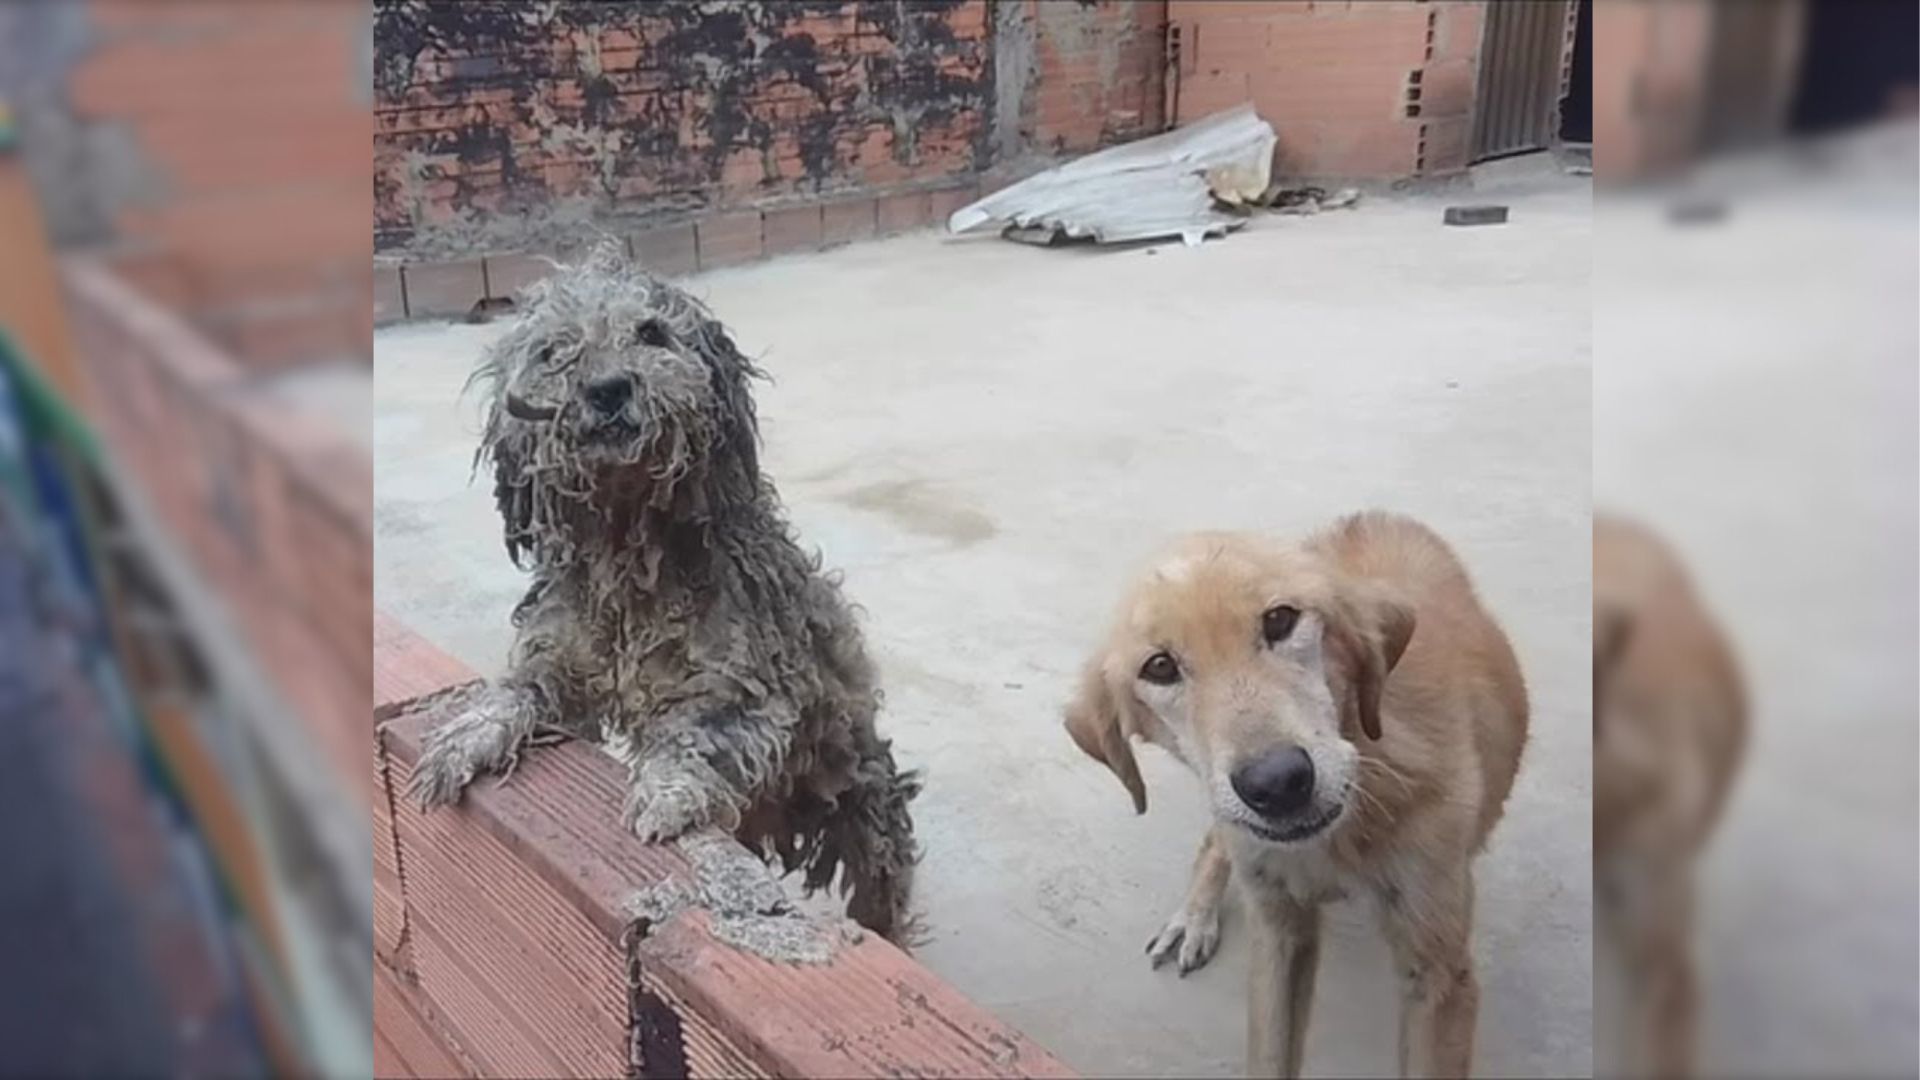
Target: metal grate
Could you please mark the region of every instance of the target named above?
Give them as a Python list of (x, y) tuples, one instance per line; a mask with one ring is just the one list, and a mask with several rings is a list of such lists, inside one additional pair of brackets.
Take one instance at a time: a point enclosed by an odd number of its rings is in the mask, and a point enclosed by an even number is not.
[(1480, 56), (1473, 143), (1473, 161), (1549, 147), (1553, 141), (1559, 102), (1564, 93), (1570, 37), (1575, 25), (1573, 5), (1564, 0), (1489, 0)]

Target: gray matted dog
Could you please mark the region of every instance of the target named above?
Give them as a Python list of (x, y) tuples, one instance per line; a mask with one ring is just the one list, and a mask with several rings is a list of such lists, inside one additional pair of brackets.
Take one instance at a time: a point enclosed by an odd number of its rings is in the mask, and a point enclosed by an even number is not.
[(488, 351), (473, 379), (491, 390), (477, 463), (491, 461), (509, 556), (532, 572), (531, 586), (511, 616), (517, 632), (506, 673), (427, 737), (410, 792), (425, 806), (452, 803), (476, 774), (506, 771), (535, 731), (552, 728), (576, 738), (623, 737), (631, 778), (626, 822), (642, 839), (661, 842), (715, 826), (803, 877), (809, 893), (837, 882), (855, 921), (897, 941), (904, 933), (916, 848), (908, 805), (919, 789), (918, 775), (899, 770), (875, 723), (881, 695), (858, 627), (838, 583), (795, 543), (772, 485), (759, 469), (757, 420), (749, 382), (760, 374), (718, 321), (693, 297), (632, 265), (617, 245), (603, 244), (580, 266), (562, 268), (527, 293), (516, 322)]

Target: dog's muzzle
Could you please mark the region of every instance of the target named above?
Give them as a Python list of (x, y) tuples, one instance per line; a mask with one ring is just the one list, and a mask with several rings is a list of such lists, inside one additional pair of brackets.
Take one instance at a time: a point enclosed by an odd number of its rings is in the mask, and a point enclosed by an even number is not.
[(1230, 787), (1250, 816), (1236, 816), (1237, 823), (1262, 838), (1277, 843), (1292, 843), (1312, 837), (1331, 825), (1344, 809), (1340, 804), (1316, 797), (1318, 788), (1312, 756), (1301, 746), (1284, 746), (1240, 763), (1230, 774)]
[(1234, 819), (1236, 824), (1259, 838), (1278, 844), (1290, 844), (1304, 841), (1323, 832), (1342, 816), (1345, 807), (1335, 802), (1319, 809), (1310, 809), (1291, 819), (1282, 822), (1264, 818), (1256, 819), (1243, 817)]
[(509, 393), (505, 399), (505, 411), (511, 416), (522, 421), (540, 422), (552, 420), (558, 413), (558, 407), (543, 405), (536, 405)]

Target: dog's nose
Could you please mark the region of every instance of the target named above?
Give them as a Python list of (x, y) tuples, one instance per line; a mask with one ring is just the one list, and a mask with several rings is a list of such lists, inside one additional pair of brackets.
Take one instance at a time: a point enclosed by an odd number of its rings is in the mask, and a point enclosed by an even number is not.
[(633, 389), (631, 380), (625, 376), (615, 376), (590, 383), (585, 387), (584, 394), (588, 404), (597, 412), (606, 416), (612, 416), (623, 410), (632, 399)]
[(1314, 772), (1311, 758), (1305, 750), (1297, 746), (1276, 750), (1239, 766), (1229, 775), (1232, 788), (1249, 808), (1265, 817), (1283, 817), (1304, 810), (1313, 794)]

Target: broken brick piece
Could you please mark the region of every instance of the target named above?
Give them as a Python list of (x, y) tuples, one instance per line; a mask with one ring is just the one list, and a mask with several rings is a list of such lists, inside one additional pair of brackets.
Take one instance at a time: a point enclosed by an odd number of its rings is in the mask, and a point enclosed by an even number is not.
[(1726, 218), (1728, 209), (1725, 203), (1711, 197), (1694, 197), (1681, 200), (1669, 207), (1668, 217), (1671, 222), (1682, 225), (1690, 225), (1718, 223)]
[(1448, 206), (1444, 213), (1444, 224), (1454, 226), (1465, 226), (1499, 224), (1504, 223), (1508, 220), (1508, 207), (1503, 205), (1485, 205), (1481, 206)]

